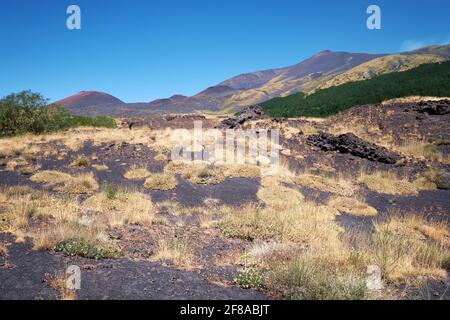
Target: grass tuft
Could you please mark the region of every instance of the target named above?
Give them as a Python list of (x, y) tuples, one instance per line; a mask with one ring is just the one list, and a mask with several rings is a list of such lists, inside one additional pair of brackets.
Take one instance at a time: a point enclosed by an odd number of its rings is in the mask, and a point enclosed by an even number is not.
[(164, 173), (152, 173), (146, 180), (144, 184), (144, 187), (148, 189), (155, 190), (159, 190), (164, 191), (171, 190), (176, 188), (178, 184), (177, 178), (173, 174), (166, 172), (162, 172)]

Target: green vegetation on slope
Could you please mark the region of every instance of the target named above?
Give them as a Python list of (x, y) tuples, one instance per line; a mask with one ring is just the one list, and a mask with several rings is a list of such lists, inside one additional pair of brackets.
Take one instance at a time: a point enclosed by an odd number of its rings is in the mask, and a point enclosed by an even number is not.
[(19, 93), (9, 95), (0, 100), (0, 136), (12, 136), (27, 133), (37, 133), (51, 132), (63, 129), (82, 126), (103, 127), (113, 128), (117, 126), (113, 118), (106, 117), (98, 117), (72, 116), (64, 109), (56, 105), (47, 105), (47, 101), (42, 95), (28, 91), (24, 91)]
[(311, 95), (307, 96), (303, 93), (299, 93), (283, 98), (276, 98), (261, 104), (263, 108), (270, 116), (279, 117), (295, 117), (299, 116), (324, 117), (335, 114), (351, 107), (359, 105), (379, 103), (389, 99), (411, 96), (450, 96), (450, 62), (442, 62), (444, 63), (425, 64), (409, 71), (387, 74), (368, 80), (348, 83), (338, 86), (320, 90)]

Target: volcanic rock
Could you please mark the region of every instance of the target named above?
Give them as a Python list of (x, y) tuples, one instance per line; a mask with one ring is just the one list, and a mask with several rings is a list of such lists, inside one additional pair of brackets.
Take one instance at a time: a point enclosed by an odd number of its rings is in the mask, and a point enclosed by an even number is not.
[(408, 112), (413, 111), (411, 112), (425, 113), (431, 115), (444, 115), (450, 113), (450, 100), (444, 99), (445, 100), (433, 101), (422, 101), (415, 105), (408, 105), (403, 111)]
[(238, 127), (246, 122), (250, 120), (255, 120), (266, 119), (267, 117), (264, 112), (260, 107), (256, 106), (252, 107), (248, 107), (246, 108), (240, 113), (237, 116), (226, 119), (217, 127), (224, 129), (233, 129)]
[(321, 133), (321, 134), (310, 136), (307, 140), (310, 145), (318, 147), (324, 151), (336, 151), (342, 153), (348, 153), (354, 156), (370, 160), (388, 164), (394, 164), (400, 160), (400, 156), (390, 152), (385, 148), (366, 142), (355, 135), (351, 133), (344, 134), (339, 136), (335, 136), (325, 133)]

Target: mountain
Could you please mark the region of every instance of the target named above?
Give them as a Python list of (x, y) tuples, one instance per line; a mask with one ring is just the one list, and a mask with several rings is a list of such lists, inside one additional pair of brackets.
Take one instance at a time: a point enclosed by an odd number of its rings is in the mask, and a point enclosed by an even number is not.
[(102, 114), (118, 116), (129, 115), (140, 115), (148, 113), (187, 113), (200, 110), (216, 111), (235, 108), (262, 103), (276, 97), (284, 97), (300, 92), (311, 94), (318, 90), (327, 88), (351, 82), (367, 80), (381, 75), (409, 70), (426, 63), (433, 63), (445, 61), (450, 59), (450, 45), (444, 46), (432, 46), (409, 52), (390, 54), (377, 54), (322, 51), (299, 63), (291, 66), (242, 74), (210, 87), (191, 97), (176, 95), (169, 98), (160, 99), (149, 102), (133, 103), (126, 103), (108, 94), (90, 91), (81, 93), (57, 102), (74, 113), (94, 115)]
[(378, 76), (371, 79), (360, 81), (350, 82), (318, 91), (310, 95), (306, 95), (301, 92), (285, 97), (272, 99), (261, 104), (261, 107), (271, 116), (293, 117), (304, 116), (320, 117), (332, 115), (351, 107), (358, 105), (373, 104), (396, 98), (412, 96), (427, 96), (446, 97), (450, 96), (450, 61), (427, 64), (423, 64), (413, 69), (400, 72), (393, 72)]
[(99, 92), (93, 91), (82, 91), (72, 96), (56, 102), (59, 105), (66, 108), (85, 107), (103, 105), (116, 105), (125, 104), (124, 102), (113, 96), (106, 93)]

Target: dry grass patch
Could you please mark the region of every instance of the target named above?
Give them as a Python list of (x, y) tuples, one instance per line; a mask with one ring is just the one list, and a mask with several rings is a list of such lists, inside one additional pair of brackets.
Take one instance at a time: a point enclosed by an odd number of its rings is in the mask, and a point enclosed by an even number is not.
[(19, 157), (9, 161), (6, 164), (6, 170), (10, 172), (14, 172), (17, 166), (18, 167), (27, 166), (28, 164), (28, 162), (23, 158)]
[(280, 182), (280, 179), (277, 177), (264, 177), (261, 182), (261, 186), (257, 193), (258, 199), (263, 202), (268, 206), (272, 208), (281, 210), (290, 209), (294, 209), (301, 206), (304, 202), (304, 196), (297, 190), (283, 186)]
[(127, 190), (120, 188), (109, 187), (101, 192), (96, 194), (89, 198), (84, 202), (84, 206), (99, 212), (101, 216), (107, 221), (108, 225), (115, 227), (129, 224), (133, 224), (145, 226), (151, 225), (155, 214), (155, 207), (149, 197), (143, 193), (127, 191)]
[(303, 134), (303, 135), (308, 136), (315, 135), (319, 133), (318, 129), (311, 125), (312, 124), (306, 124), (306, 123), (301, 125), (300, 129)]
[(406, 177), (401, 177), (392, 172), (383, 172), (375, 172), (371, 174), (366, 174), (365, 172), (361, 172), (359, 179), (358, 178), (359, 183), (364, 184), (368, 188), (373, 191), (380, 193), (395, 195), (417, 195), (420, 188), (419, 184), (410, 182)]
[(165, 172), (177, 173), (181, 174), (183, 178), (189, 181), (194, 184), (217, 184), (221, 183), (225, 180), (225, 176), (219, 168), (211, 166), (205, 163), (191, 162), (187, 163), (183, 162), (171, 162), (164, 168)]
[(109, 170), (109, 167), (106, 165), (101, 165), (93, 164), (92, 167), (93, 168), (98, 171), (105, 171)]
[(219, 225), (224, 233), (232, 237), (247, 239), (270, 240), (307, 245), (315, 244), (319, 246), (326, 244), (330, 245), (329, 250), (333, 250), (340, 242), (334, 241), (343, 230), (334, 222), (336, 211), (324, 206), (318, 206), (304, 200), (303, 195), (297, 191), (283, 186), (277, 182), (277, 177), (265, 177), (257, 194), (258, 198), (266, 204), (264, 208), (251, 203), (238, 209), (227, 207), (222, 208), (223, 219)]
[(400, 146), (394, 146), (393, 148), (397, 151), (402, 153), (406, 155), (410, 155), (421, 159), (440, 162), (447, 163), (449, 159), (441, 153), (436, 145), (425, 141), (409, 141), (404, 144)]
[(72, 176), (66, 173), (65, 173), (58, 171), (42, 171), (37, 173), (30, 178), (31, 181), (38, 183), (53, 185), (61, 184), (64, 183), (72, 178)]
[(340, 212), (349, 214), (357, 216), (376, 216), (378, 213), (376, 209), (370, 206), (362, 200), (356, 198), (344, 197), (334, 197), (328, 202), (328, 206), (334, 208)]
[(144, 187), (148, 189), (165, 191), (174, 189), (177, 187), (178, 183), (177, 179), (174, 174), (167, 172), (163, 172), (161, 173), (152, 173), (146, 180), (144, 184)]
[(357, 188), (350, 179), (345, 179), (341, 177), (337, 177), (325, 175), (319, 176), (306, 173), (292, 177), (292, 182), (302, 187), (306, 188), (315, 189), (336, 194), (341, 196), (348, 197), (353, 195), (357, 189)]
[(359, 269), (350, 263), (351, 252), (341, 239), (344, 230), (335, 222), (336, 210), (304, 201), (302, 197), (296, 196), (289, 192), (277, 192), (280, 186), (275, 177), (263, 179), (262, 194), (274, 195), (278, 194), (279, 198), (275, 200), (271, 197), (265, 197), (266, 208), (253, 205), (248, 205), (238, 209), (232, 208), (223, 208), (224, 219), (218, 225), (227, 236), (251, 240), (262, 240), (247, 251), (244, 261), (247, 267), (234, 280), (243, 287), (265, 288), (274, 295), (281, 298), (300, 299), (362, 299), (367, 297), (367, 290), (365, 286), (365, 272)]
[(304, 203), (300, 206), (281, 211), (275, 208), (263, 208), (252, 205), (247, 205), (238, 209), (226, 207), (222, 209), (223, 218), (219, 226), (225, 234), (231, 237), (252, 240), (257, 239), (267, 241), (271, 240), (308, 245), (315, 244), (319, 246), (330, 245), (329, 250), (333, 250), (340, 242), (333, 243), (330, 239), (335, 239), (342, 230), (334, 221), (336, 215), (325, 207), (319, 207), (311, 203)]
[(195, 255), (194, 250), (191, 244), (193, 242), (186, 236), (166, 235), (157, 240), (157, 246), (154, 254), (151, 258), (152, 261), (170, 261), (177, 268), (183, 270), (191, 271), (199, 269), (201, 266), (198, 260)]
[(74, 176), (72, 176), (69, 180), (65, 181), (63, 185), (55, 188), (56, 191), (63, 192), (71, 194), (88, 194), (93, 192), (99, 189), (99, 186), (92, 173), (85, 173)]
[(342, 256), (342, 259), (324, 259), (315, 255), (309, 254), (296, 254), (291, 259), (274, 261), (269, 262), (265, 276), (265, 286), (271, 288), (275, 295), (292, 300), (360, 300), (370, 298), (371, 294), (366, 286), (365, 272), (351, 265)]
[(208, 208), (204, 207), (205, 206), (199, 207), (186, 207), (175, 201), (170, 200), (166, 200), (158, 203), (157, 204), (160, 212), (165, 212), (171, 215), (176, 216), (183, 216), (202, 215), (206, 213), (207, 213)]
[(91, 162), (90, 159), (85, 156), (78, 156), (70, 165), (70, 167), (81, 167), (85, 168), (89, 166)]
[(57, 291), (59, 299), (65, 301), (72, 301), (77, 300), (77, 296), (75, 290), (72, 290), (67, 287), (67, 284), (68, 276), (64, 274), (65, 275), (54, 275), (46, 274), (45, 276), (45, 280), (46, 282), (49, 286)]
[(9, 232), (13, 233), (23, 239), (27, 236), (33, 239), (34, 250), (53, 250), (63, 242), (73, 239), (81, 239), (100, 246), (104, 245), (102, 240), (98, 238), (105, 226), (94, 219), (88, 224), (83, 222), (83, 216), (85, 209), (80, 205), (75, 197), (65, 196), (53, 196), (43, 192), (32, 192), (28, 193), (26, 188), (17, 188), (9, 190), (7, 195), (5, 220), (9, 227)]
[(40, 251), (56, 250), (57, 246), (74, 239), (81, 239), (84, 241), (91, 243), (101, 243), (99, 236), (101, 233), (103, 228), (99, 226), (86, 226), (78, 221), (64, 220), (58, 220), (51, 226), (46, 226), (32, 231), (31, 236), (33, 240), (33, 249)]
[(408, 96), (410, 97), (405, 97), (392, 99), (382, 102), (383, 105), (397, 104), (406, 103), (416, 103), (426, 101), (432, 101), (449, 100), (450, 98), (450, 97), (442, 97), (422, 96)]
[(429, 222), (416, 215), (402, 217), (394, 217), (386, 222), (376, 224), (375, 232), (370, 243), (369, 251), (373, 262), (379, 266), (383, 270), (383, 275), (388, 281), (401, 282), (417, 281), (420, 277), (445, 278), (447, 275), (445, 268), (450, 258), (450, 242), (448, 226), (444, 224)]
[(125, 178), (131, 180), (141, 180), (146, 178), (150, 176), (152, 174), (144, 167), (138, 167), (134, 166), (128, 170), (124, 175)]
[(4, 242), (0, 242), (0, 257), (6, 257), (8, 254), (8, 244), (7, 244)]
[(168, 158), (165, 154), (161, 154), (161, 153), (157, 155), (154, 158), (155, 161), (167, 161), (168, 159)]
[(85, 173), (73, 176), (69, 174), (57, 171), (41, 171), (32, 176), (30, 180), (37, 183), (41, 183), (45, 184), (55, 190), (61, 192), (72, 194), (85, 194), (93, 192), (99, 188), (98, 184), (94, 177), (93, 173)]
[(260, 177), (261, 173), (261, 168), (255, 165), (245, 164), (247, 165), (231, 165), (223, 166), (223, 172), (225, 176), (230, 177), (251, 178)]

